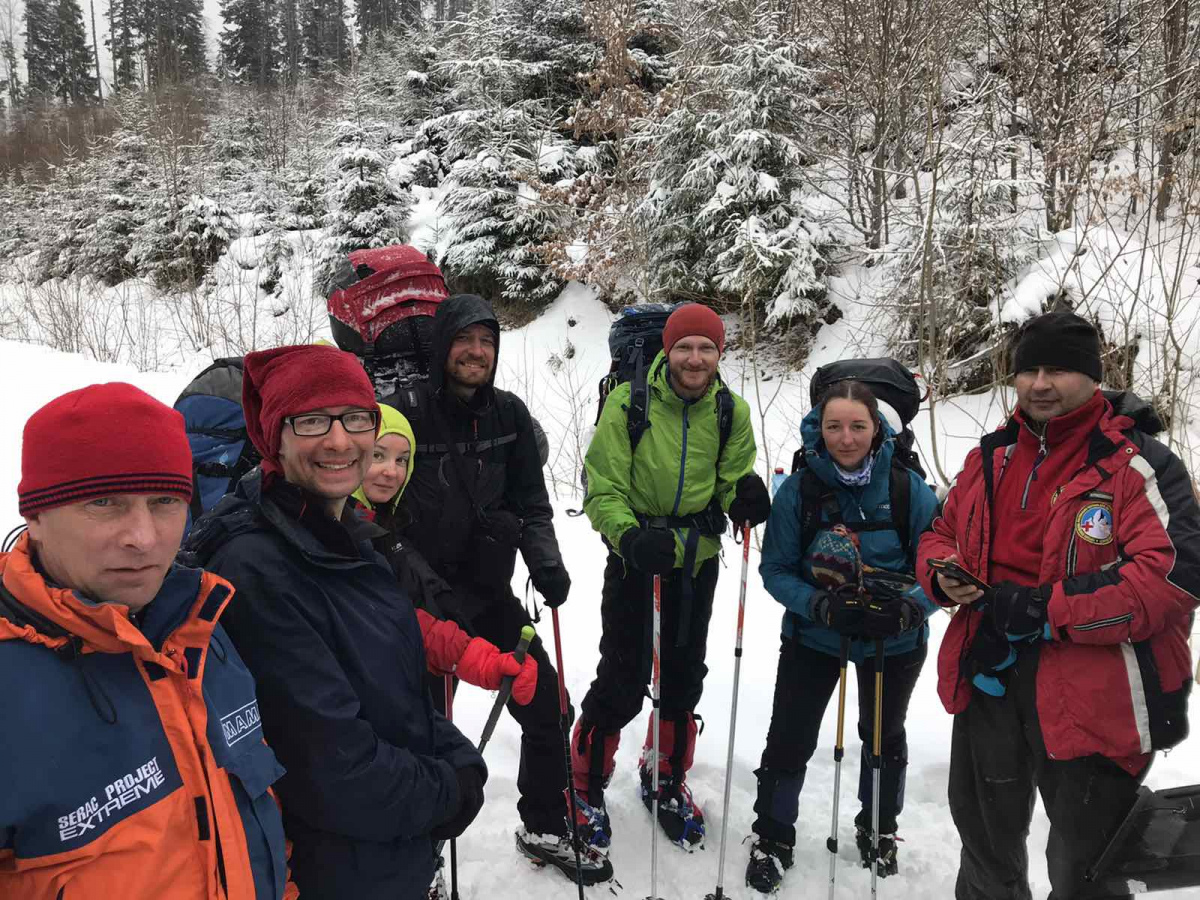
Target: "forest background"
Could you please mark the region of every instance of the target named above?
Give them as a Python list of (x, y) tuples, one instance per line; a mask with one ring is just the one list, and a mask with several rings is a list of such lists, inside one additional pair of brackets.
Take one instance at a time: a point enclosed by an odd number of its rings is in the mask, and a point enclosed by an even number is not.
[[(890, 353), (910, 364), (930, 385), (934, 419), (939, 399), (993, 390), (1005, 378), (1007, 340), (1018, 323), (1040, 309), (1073, 308), (1102, 327), (1109, 386), (1134, 388), (1154, 403), (1195, 472), (1196, 362), (1200, 347), (1200, 76), (1200, 15), (1191, 0), (710, 0), (219, 0), (218, 31), (206, 30), (202, 0), (0, 0), (0, 336), (157, 370), (192, 354), (220, 356), (327, 334), (324, 298), (332, 265), (350, 249), (411, 241), (434, 256), (454, 288), (494, 299), (508, 325), (527, 323), (576, 280), (614, 309), (628, 302), (701, 300), (732, 316), (734, 341), (757, 385), (804, 366), (824, 325), (853, 321), (850, 352)], [(954, 475), (932, 430), (924, 453), (937, 481)]]

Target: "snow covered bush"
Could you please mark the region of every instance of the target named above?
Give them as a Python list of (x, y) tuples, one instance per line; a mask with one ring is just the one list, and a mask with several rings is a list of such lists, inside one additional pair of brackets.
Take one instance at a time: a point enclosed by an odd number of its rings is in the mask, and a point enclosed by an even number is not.
[(158, 204), (158, 215), (150, 217), (138, 230), (129, 259), (140, 274), (149, 279), (160, 289), (190, 287), (199, 283), (212, 265), (219, 259), (237, 233), (237, 227), (228, 209), (212, 198), (194, 195), (177, 212), (164, 204)]

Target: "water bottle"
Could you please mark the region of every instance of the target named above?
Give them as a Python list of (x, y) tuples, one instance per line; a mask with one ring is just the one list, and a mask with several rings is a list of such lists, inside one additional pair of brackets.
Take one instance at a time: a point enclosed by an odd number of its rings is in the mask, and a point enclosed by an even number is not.
[(771, 494), (772, 500), (783, 482), (787, 477), (783, 467), (776, 467), (772, 476), (771, 483)]

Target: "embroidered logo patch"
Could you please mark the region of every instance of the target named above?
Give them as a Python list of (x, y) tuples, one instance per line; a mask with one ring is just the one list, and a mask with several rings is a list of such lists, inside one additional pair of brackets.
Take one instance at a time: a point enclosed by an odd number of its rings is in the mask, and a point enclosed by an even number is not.
[(256, 731), (261, 729), (259, 710), (257, 700), (252, 700), (250, 703), (224, 716), (220, 721), (227, 746), (231, 747)]
[(1084, 506), (1076, 520), (1076, 533), (1084, 540), (1095, 545), (1105, 545), (1110, 543), (1114, 540), (1113, 529), (1113, 514), (1110, 505), (1099, 503), (1091, 503)]

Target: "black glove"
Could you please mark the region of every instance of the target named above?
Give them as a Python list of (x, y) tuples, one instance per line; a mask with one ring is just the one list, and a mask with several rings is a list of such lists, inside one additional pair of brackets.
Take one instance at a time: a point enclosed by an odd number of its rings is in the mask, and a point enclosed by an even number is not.
[(924, 620), (923, 610), (909, 596), (902, 596), (890, 599), (878, 599), (872, 596), (866, 600), (863, 625), (864, 635), (879, 640), (890, 638), (919, 626)]
[(534, 587), (543, 597), (547, 606), (554, 609), (562, 605), (567, 599), (571, 584), (571, 580), (565, 568), (559, 565), (548, 565), (535, 570), (530, 574)]
[(1017, 637), (1040, 634), (1047, 619), (1047, 608), (1051, 591), (1051, 586), (1027, 587), (1018, 585), (1010, 581), (1002, 581), (992, 586), (992, 597), (989, 608), (995, 628), (1001, 635)]
[(865, 617), (864, 597), (855, 585), (844, 585), (832, 591), (818, 591), (812, 598), (810, 607), (811, 617), (816, 621), (847, 637), (857, 637), (863, 635), (865, 628), (864, 615)]
[(978, 673), (991, 673), (1009, 666), (1015, 654), (1012, 646), (1004, 635), (997, 631), (992, 621), (985, 617), (976, 631), (967, 653), (968, 670), (965, 674), (969, 678)]
[(453, 816), (435, 827), (430, 836), (435, 840), (448, 840), (460, 836), (476, 817), (484, 802), (483, 777), (479, 769), (473, 765), (455, 770), (459, 792), (459, 805)]
[(646, 573), (664, 575), (670, 574), (675, 565), (675, 539), (672, 532), (661, 529), (647, 529), (635, 526), (622, 535), (619, 544), (620, 555), (631, 566)]
[(761, 478), (755, 473), (747, 473), (736, 483), (735, 496), (729, 507), (728, 514), (736, 529), (740, 529), (748, 520), (752, 528), (767, 520), (770, 512), (770, 498), (766, 487)]

